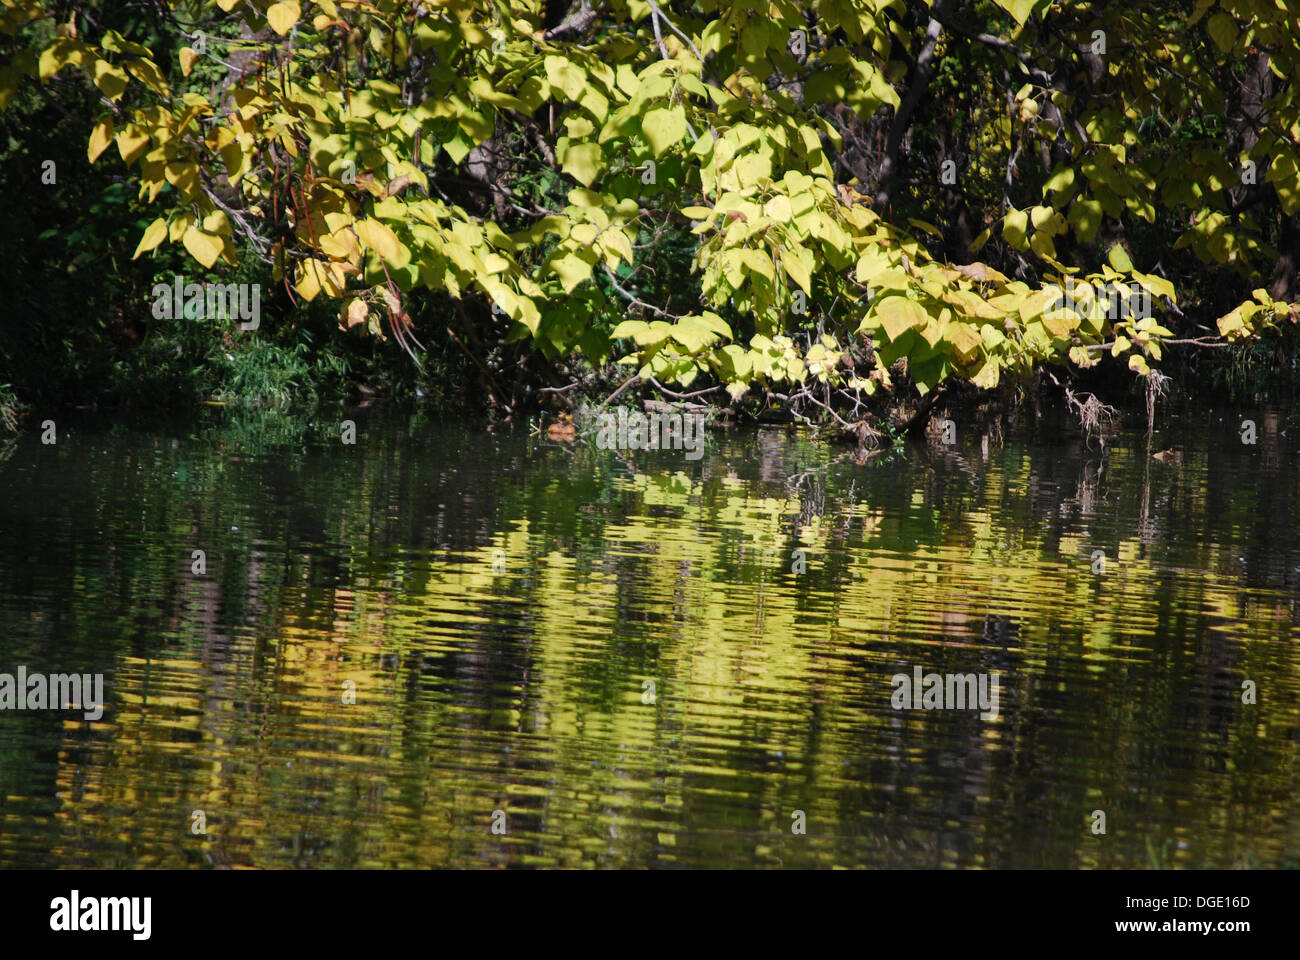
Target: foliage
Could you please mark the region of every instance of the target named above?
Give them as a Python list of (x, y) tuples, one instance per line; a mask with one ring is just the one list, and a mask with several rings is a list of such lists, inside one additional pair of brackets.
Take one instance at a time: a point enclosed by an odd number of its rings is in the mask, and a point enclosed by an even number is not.
[[(77, 70), (99, 91), (98, 115), (87, 118), (89, 161), (125, 164), (141, 200), (156, 208), (132, 254), (139, 259), (176, 244), (207, 269), (236, 266), (241, 249), (266, 263), (291, 300), (336, 304), (341, 329), (392, 337), (416, 357), (423, 349), (411, 306), (429, 293), (481, 305), (464, 350), (476, 361), (502, 339), (525, 341), (550, 362), (577, 353), (598, 366), (615, 357), (642, 379), (691, 387), (700, 377), (725, 385), (732, 397), (796, 388), (828, 411), (896, 387), (892, 364), (923, 394), (954, 377), (988, 390), (1051, 363), (1086, 368), (1110, 358), (1144, 377), (1169, 345), (1223, 344), (1293, 323), (1300, 308), (1289, 304), (1300, 246), (1300, 105), (1293, 86), (1300, 26), (1279, 4), (1250, 0), (1143, 6), (1019, 0), (909, 4), (896, 0), (653, 3), (645, 0), (578, 1), (567, 11), (531, 0), (493, 2), (166, 0), (168, 43), (146, 43), (94, 24), (66, 4), (0, 0), (0, 109), (31, 80), (46, 83)], [(1094, 291), (1109, 283), (1140, 290), (1181, 318), (1171, 264), (1142, 255), (1153, 231), (1192, 255), (1223, 289), (1252, 292), (1228, 304), (1208, 337), (1166, 318), (1125, 316)], [(690, 278), (662, 263), (666, 243), (691, 252)], [(509, 330), (493, 328), (487, 308), (510, 317)], [(961, 224), (981, 228), (965, 244)]]

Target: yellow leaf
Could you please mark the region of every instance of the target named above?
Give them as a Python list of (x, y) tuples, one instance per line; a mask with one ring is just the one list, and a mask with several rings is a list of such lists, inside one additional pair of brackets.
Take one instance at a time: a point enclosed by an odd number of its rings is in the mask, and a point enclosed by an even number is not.
[(574, 289), (591, 276), (593, 265), (573, 252), (552, 260), (551, 265), (557, 275), (566, 294), (571, 295)]
[(111, 101), (119, 100), (129, 83), (128, 77), (125, 71), (112, 65), (105, 60), (96, 59), (93, 66), (94, 82), (101, 92)]
[(298, 3), (291, 0), (283, 0), (283, 2), (274, 3), (267, 11), (267, 19), (272, 28), (281, 36), (286, 35), (299, 20), (301, 13), (301, 9)]
[(329, 234), (319, 236), (319, 244), (322, 251), (332, 258), (357, 263), (360, 259), (360, 251), (356, 238), (349, 229), (343, 228)]
[(641, 125), (643, 135), (653, 151), (655, 157), (658, 157), (681, 140), (687, 134), (687, 125), (684, 111), (681, 106), (651, 108), (643, 117)]
[(980, 348), (983, 344), (982, 338), (971, 325), (960, 322), (954, 322), (949, 324), (946, 330), (947, 339), (952, 343), (958, 358), (962, 363), (969, 363), (976, 359)]
[(211, 268), (221, 254), (224, 246), (223, 238), (217, 235), (206, 232), (192, 225), (184, 234), (182, 241), (187, 251), (206, 268)]
[(199, 54), (190, 47), (186, 46), (181, 48), (178, 54), (183, 76), (188, 77), (192, 71), (194, 64), (199, 58)]
[(126, 69), (130, 74), (160, 95), (169, 96), (169, 89), (163, 76), (156, 65), (152, 61), (143, 59), (136, 59), (127, 62)]
[(122, 158), (129, 166), (136, 159), (143, 154), (149, 142), (149, 136), (137, 124), (131, 124), (125, 129), (117, 133), (115, 139)]
[(231, 236), (232, 230), (227, 214), (220, 210), (216, 210), (205, 216), (203, 223), (203, 229), (210, 233), (227, 237)]
[(157, 247), (167, 235), (168, 231), (164, 218), (158, 218), (147, 227), (133, 255), (133, 260), (139, 257), (142, 253), (147, 252)]
[(606, 162), (600, 148), (597, 144), (589, 142), (567, 145), (560, 155), (561, 168), (585, 186), (591, 186)]
[(93, 129), (90, 137), (87, 154), (90, 162), (94, 163), (98, 157), (107, 147), (113, 139), (114, 133), (114, 122), (111, 116), (106, 116), (98, 122)]
[(890, 296), (881, 301), (875, 310), (885, 332), (893, 342), (909, 329), (924, 326), (928, 318), (924, 309), (914, 301), (898, 296)]
[(323, 290), (328, 296), (337, 297), (343, 295), (346, 278), (341, 264), (313, 259), (307, 259), (298, 264), (295, 283), (295, 287), (306, 300), (311, 301)]
[(238, 184), (247, 171), (247, 156), (242, 146), (237, 140), (229, 143), (221, 148), (220, 153), (227, 168), (228, 179), (232, 185)]
[(623, 259), (626, 263), (631, 264), (633, 260), (633, 250), (630, 242), (625, 234), (619, 228), (613, 227), (600, 234), (600, 243), (603, 249), (608, 254), (612, 253)]
[(989, 356), (983, 365), (971, 378), (971, 382), (976, 386), (982, 389), (991, 390), (997, 387), (1000, 377), (1000, 369), (998, 359)]
[(808, 296), (812, 296), (811, 274), (814, 264), (813, 255), (806, 248), (796, 247), (786, 251), (781, 261), (787, 275), (797, 283)]
[(361, 240), (369, 247), (374, 250), (386, 261), (392, 263), (397, 261), (400, 257), (400, 245), (397, 237), (388, 226), (374, 219), (366, 219), (357, 222), (354, 227)]
[(1084, 347), (1080, 346), (1073, 346), (1068, 352), (1069, 359), (1082, 368), (1088, 368), (1094, 366), (1096, 362), (1090, 355), (1088, 350)]
[(764, 209), (765, 215), (779, 222), (789, 222), (792, 217), (792, 207), (788, 198), (783, 195), (777, 195), (767, 202)]

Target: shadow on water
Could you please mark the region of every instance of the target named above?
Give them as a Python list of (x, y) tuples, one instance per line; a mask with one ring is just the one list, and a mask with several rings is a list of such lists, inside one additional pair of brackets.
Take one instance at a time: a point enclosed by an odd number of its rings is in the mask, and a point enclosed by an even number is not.
[[(487, 866), (1215, 867), (1284, 865), (1299, 858), (1300, 572), (1295, 421), (1262, 413), (1255, 445), (1242, 444), (1225, 412), (1177, 418), (1156, 439), (1178, 455), (1152, 461), (1142, 426), (1091, 448), (1068, 429), (1027, 428), (989, 444), (976, 435), (860, 461), (787, 430), (717, 432), (697, 462), (678, 451), (614, 453), (373, 408), (354, 411), (356, 444), (341, 444), (337, 421), (261, 436), (217, 422), (149, 430), (66, 423), (53, 446), (28, 433), (0, 468), (0, 671), (103, 673), (108, 704), (98, 723), (66, 710), (0, 710), (0, 865), (340, 867)], [(968, 709), (894, 710), (892, 677), (922, 672), (997, 675), (1000, 694), (996, 718)]]

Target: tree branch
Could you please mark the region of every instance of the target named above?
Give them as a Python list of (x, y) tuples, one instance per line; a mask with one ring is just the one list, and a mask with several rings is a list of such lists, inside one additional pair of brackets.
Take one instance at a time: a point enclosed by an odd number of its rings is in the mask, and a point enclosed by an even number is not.
[(911, 84), (897, 110), (889, 134), (884, 159), (882, 163), (875, 206), (878, 210), (887, 207), (890, 200), (890, 193), (903, 137), (909, 127), (912, 115), (925, 92), (936, 67), (934, 54), (942, 27), (941, 18), (946, 20), (956, 0), (937, 0), (933, 7), (927, 28), (925, 41), (917, 59)]

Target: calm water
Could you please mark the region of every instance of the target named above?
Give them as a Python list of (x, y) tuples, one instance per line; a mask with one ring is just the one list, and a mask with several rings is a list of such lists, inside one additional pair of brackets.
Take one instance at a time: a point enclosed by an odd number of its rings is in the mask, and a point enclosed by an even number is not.
[[(342, 446), (335, 424), (281, 442), (218, 422), (146, 429), (67, 420), (51, 447), (31, 429), (0, 465), (0, 671), (103, 673), (107, 705), (98, 723), (64, 710), (0, 712), (0, 866), (191, 867), (1274, 867), (1300, 862), (1300, 502), (1300, 428), (1289, 416), (1257, 412), (1258, 444), (1241, 444), (1232, 411), (1164, 419), (1153, 448), (1176, 446), (1181, 463), (1149, 461), (1141, 423), (1100, 451), (1044, 420), (990, 439), (960, 425), (956, 448), (918, 446), (863, 462), (787, 430), (717, 432), (698, 462), (675, 452), (614, 454), (375, 409), (355, 411), (357, 444)], [(987, 721), (971, 710), (894, 711), (890, 677), (913, 671), (999, 674), (999, 716)], [(192, 550), (206, 551), (206, 574), (192, 573)], [(1093, 810), (1105, 811), (1105, 835), (1093, 834)], [(806, 818), (806, 835), (791, 833), (795, 810)], [(1247, 679), (1259, 702), (1241, 703)]]

